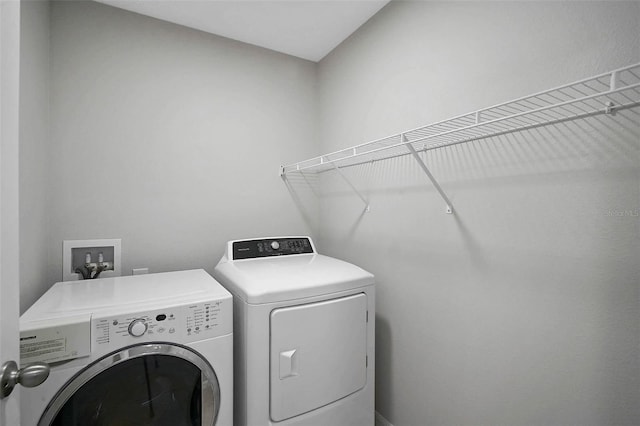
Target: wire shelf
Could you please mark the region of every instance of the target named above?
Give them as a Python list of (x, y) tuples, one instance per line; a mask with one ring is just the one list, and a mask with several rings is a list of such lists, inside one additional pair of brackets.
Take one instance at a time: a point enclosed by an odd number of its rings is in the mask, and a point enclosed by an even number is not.
[(639, 63), (588, 78), (504, 103), (372, 141), (281, 167), (281, 176), (291, 173), (302, 172), (322, 172), (411, 154), (415, 152), (426, 151), (485, 138), (560, 122), (601, 114), (611, 114), (618, 110), (640, 106), (640, 63)]

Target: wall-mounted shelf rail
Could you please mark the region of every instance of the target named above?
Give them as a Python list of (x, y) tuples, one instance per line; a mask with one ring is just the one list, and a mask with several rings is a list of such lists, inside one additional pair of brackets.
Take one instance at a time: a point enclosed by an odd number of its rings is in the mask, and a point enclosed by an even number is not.
[(428, 170), (417, 153), (527, 129), (602, 114), (615, 114), (617, 110), (640, 106), (640, 63), (639, 63), (490, 107), (358, 145), (281, 167), (280, 174), (284, 179), (287, 174), (313, 172), (317, 173), (407, 155), (413, 155), (434, 185), (447, 204), (447, 212), (451, 210), (451, 203)]

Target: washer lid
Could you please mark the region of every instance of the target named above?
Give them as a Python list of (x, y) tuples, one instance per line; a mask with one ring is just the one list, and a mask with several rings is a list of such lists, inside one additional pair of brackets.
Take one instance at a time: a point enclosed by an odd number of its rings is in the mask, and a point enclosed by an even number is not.
[(21, 322), (59, 318), (84, 314), (91, 314), (103, 312), (131, 312), (182, 305), (198, 302), (231, 298), (230, 294), (203, 269), (191, 270), (131, 276), (127, 276), (63, 282), (56, 283), (21, 316)]
[(296, 299), (333, 293), (374, 284), (374, 276), (361, 268), (350, 263), (326, 256), (315, 254), (299, 254), (297, 255), (230, 261), (224, 256), (214, 270), (214, 276), (228, 289), (246, 302), (252, 304), (259, 304)]

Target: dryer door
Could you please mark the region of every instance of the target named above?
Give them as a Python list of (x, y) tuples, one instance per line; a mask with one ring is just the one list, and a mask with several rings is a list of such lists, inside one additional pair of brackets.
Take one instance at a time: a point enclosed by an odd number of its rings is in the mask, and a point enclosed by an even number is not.
[(129, 347), (108, 355), (91, 364), (76, 375), (55, 396), (40, 419), (38, 426), (86, 426), (90, 425), (149, 426), (214, 426), (219, 407), (220, 393), (217, 378), (210, 364), (195, 351), (179, 345), (164, 343), (151, 343)]
[(367, 347), (366, 334), (367, 312), (367, 296), (363, 293), (315, 303), (276, 309), (271, 312), (271, 339), (270, 348), (271, 386), (271, 418), (275, 421), (281, 421), (326, 405), (345, 397), (363, 388), (366, 382)]

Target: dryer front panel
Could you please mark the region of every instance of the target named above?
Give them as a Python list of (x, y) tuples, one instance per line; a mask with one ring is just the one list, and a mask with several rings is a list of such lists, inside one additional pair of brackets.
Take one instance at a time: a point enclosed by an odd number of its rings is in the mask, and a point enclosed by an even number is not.
[(366, 383), (367, 361), (367, 296), (363, 292), (355, 295), (303, 305), (274, 309), (270, 316), (270, 416), (273, 421), (281, 421), (313, 410), (343, 398), (363, 388)]
[(58, 393), (50, 403), (39, 422), (39, 426), (133, 425), (164, 426), (214, 426), (220, 403), (219, 384), (215, 373), (209, 363), (196, 352), (186, 347), (168, 343), (152, 343), (129, 347), (113, 353), (91, 364), (74, 376)]

